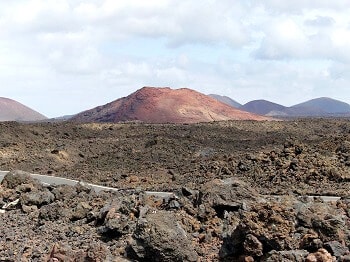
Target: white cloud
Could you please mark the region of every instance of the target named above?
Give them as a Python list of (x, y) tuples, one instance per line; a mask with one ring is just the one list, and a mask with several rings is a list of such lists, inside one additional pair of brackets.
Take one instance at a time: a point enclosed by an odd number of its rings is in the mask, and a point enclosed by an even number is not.
[(300, 57), (304, 56), (307, 51), (308, 45), (308, 41), (307, 37), (300, 26), (296, 22), (289, 18), (284, 20), (278, 21), (274, 21), (269, 25), (269, 29), (265, 32), (265, 36), (263, 40), (260, 48), (257, 53), (258, 57), (269, 59), (281, 59), (293, 57)]
[(258, 28), (263, 34), (260, 46), (255, 52), (256, 57), (264, 59), (282, 60), (295, 59), (331, 60), (336, 61), (346, 61), (350, 62), (349, 27), (350, 19), (347, 14), (350, 9), (346, 9), (339, 11), (320, 9), (314, 9), (309, 12), (304, 11), (303, 13), (286, 16), (285, 14), (276, 15), (267, 19), (264, 24), (264, 28)]
[(318, 9), (335, 10), (340, 10), (349, 9), (349, 2), (346, 0), (331, 0), (333, 1), (325, 0), (295, 0), (291, 1), (271, 0), (257, 0), (257, 2), (264, 6), (272, 12), (278, 12), (290, 14), (291, 13), (300, 13), (306, 11)]
[(145, 85), (182, 87), (186, 86), (207, 93), (219, 93), (229, 95), (242, 102), (252, 99), (263, 98), (291, 104), (315, 96), (337, 96), (336, 90), (349, 94), (350, 73), (350, 5), (348, 0), (300, 0), (290, 1), (268, 0), (235, 1), (227, 0), (180, 1), (170, 0), (132, 0), (128, 1), (100, 0), (14, 0), (0, 2), (0, 67), (1, 95), (16, 98), (51, 116), (73, 113), (128, 94)]
[(326, 27), (334, 25), (335, 21), (332, 17), (318, 15), (314, 18), (306, 20), (305, 21), (305, 25), (309, 26), (322, 27)]

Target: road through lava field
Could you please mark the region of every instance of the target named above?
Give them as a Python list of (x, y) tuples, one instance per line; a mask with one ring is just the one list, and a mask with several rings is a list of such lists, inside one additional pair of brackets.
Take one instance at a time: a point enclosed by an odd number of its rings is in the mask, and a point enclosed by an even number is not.
[[(83, 185), (42, 185), (23, 171), (13, 171), (6, 175), (0, 185), (0, 261), (276, 261), (349, 261), (350, 233), (349, 227), (350, 215), (349, 187), (350, 179), (350, 125), (347, 120), (331, 119), (308, 119), (292, 121), (235, 121), (192, 124), (144, 124), (140, 123), (96, 124), (56, 123), (24, 124), (9, 122), (0, 124), (0, 170), (22, 170), (32, 173), (63, 177), (121, 189), (114, 192), (97, 192)], [(322, 198), (308, 199), (306, 195), (342, 197), (325, 202)], [(175, 194), (147, 194), (147, 191), (169, 191)]]

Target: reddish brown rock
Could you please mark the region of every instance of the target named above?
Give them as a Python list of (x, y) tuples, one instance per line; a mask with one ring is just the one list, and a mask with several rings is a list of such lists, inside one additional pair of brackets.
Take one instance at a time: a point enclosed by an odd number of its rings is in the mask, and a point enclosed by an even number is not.
[(335, 262), (336, 260), (336, 258), (331, 255), (328, 251), (322, 248), (317, 251), (317, 252), (309, 254), (306, 258), (305, 262)]
[(250, 255), (253, 256), (262, 256), (263, 254), (263, 246), (262, 244), (254, 235), (248, 234), (243, 244), (245, 253)]

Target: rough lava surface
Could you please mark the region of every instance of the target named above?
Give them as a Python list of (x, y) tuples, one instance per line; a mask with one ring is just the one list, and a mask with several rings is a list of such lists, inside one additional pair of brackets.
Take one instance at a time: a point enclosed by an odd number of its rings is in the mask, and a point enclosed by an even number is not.
[[(293, 121), (229, 121), (194, 124), (143, 124), (139, 123), (109, 124), (44, 123), (36, 124), (0, 123), (0, 164), (2, 170), (13, 170), (5, 177), (0, 186), (0, 261), (207, 261), (276, 261), (313, 262), (350, 261), (350, 122), (345, 119), (308, 119)], [(71, 178), (119, 188), (118, 192), (97, 192), (81, 184), (75, 186), (59, 185), (44, 186), (19, 169), (31, 172)], [(319, 195), (337, 195), (341, 199), (325, 203)], [(173, 192), (173, 194), (151, 195), (148, 190)]]
[(72, 118), (72, 121), (87, 122), (111, 122), (134, 121), (139, 121), (147, 123), (192, 123), (216, 121), (229, 120), (269, 120), (270, 118), (257, 115), (236, 109), (230, 106), (220, 102), (213, 98), (190, 89), (185, 88), (179, 89), (145, 87), (128, 96), (117, 100), (110, 103), (81, 113)]

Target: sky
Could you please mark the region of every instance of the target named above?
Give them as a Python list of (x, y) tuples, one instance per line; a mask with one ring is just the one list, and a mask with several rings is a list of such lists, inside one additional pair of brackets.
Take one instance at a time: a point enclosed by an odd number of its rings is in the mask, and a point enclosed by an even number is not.
[(350, 0), (197, 0), (83, 0), (0, 0), (0, 96), (14, 99), (50, 117), (74, 114), (128, 95), (144, 86), (168, 87), (177, 88), (187, 87), (206, 94), (226, 95), (241, 103), (257, 99), (263, 99), (289, 106), (317, 97), (329, 97), (350, 103)]

